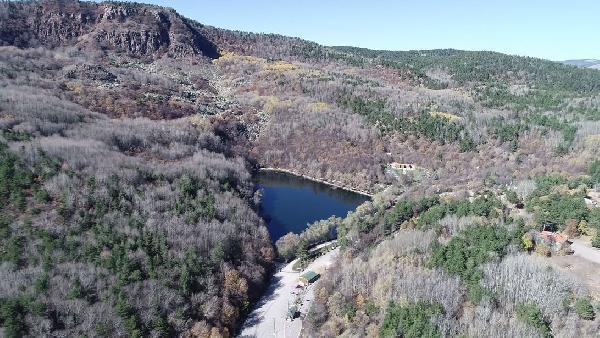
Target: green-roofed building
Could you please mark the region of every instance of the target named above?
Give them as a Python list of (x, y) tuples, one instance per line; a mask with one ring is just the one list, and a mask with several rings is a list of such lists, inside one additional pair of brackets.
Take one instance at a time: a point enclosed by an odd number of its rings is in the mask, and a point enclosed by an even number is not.
[(288, 318), (293, 320), (294, 319), (298, 316), (298, 308), (296, 306), (292, 306), (288, 308)]
[(320, 276), (320, 275), (313, 271), (308, 270), (299, 277), (300, 284), (301, 283), (305, 285), (308, 285), (316, 281)]

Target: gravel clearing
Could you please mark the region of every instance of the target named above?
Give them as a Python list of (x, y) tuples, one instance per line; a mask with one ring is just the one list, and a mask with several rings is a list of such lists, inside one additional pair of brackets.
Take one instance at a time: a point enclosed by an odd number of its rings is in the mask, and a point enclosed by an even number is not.
[[(295, 261), (292, 261), (273, 276), (270, 286), (242, 326), (240, 337), (289, 337), (294, 338), (299, 337), (302, 327), (302, 319), (309, 309), (313, 299), (313, 295), (314, 285), (310, 285), (303, 290), (296, 288), (298, 284), (298, 278), (302, 273), (291, 270)], [(310, 263), (306, 270), (311, 270), (321, 274), (325, 273), (327, 269), (335, 260), (339, 252), (339, 247), (326, 253)], [(293, 304), (296, 296), (301, 298), (300, 317), (293, 320), (286, 319), (289, 304)], [(300, 294), (297, 296), (293, 293)]]

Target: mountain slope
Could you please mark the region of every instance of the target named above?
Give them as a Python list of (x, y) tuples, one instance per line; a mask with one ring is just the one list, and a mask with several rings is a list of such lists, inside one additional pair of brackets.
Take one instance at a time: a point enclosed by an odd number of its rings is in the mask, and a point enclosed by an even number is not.
[(0, 4), (2, 44), (17, 45), (0, 47), (0, 232), (0, 324), (3, 336), (113, 336), (232, 335), (249, 305), (259, 296), (272, 268), (274, 252), (263, 220), (258, 216), (250, 173), (251, 166), (235, 141), (236, 122), (205, 118), (183, 118), (197, 113), (198, 108), (216, 115), (230, 108), (220, 100), (211, 82), (215, 75), (209, 60), (216, 51), (189, 22), (170, 10), (149, 6), (121, 4), (11, 2)]
[[(536, 58), (512, 56), (494, 52), (479, 51), (441, 50), (407, 51), (409, 52), (376, 51), (344, 47), (337, 47), (338, 50), (356, 55), (361, 55), (372, 59), (390, 62), (393, 67), (411, 67), (413, 71), (418, 71), (422, 72), (435, 67), (446, 69), (451, 73), (453, 79), (461, 84), (467, 82), (478, 82), (493, 81), (527, 83), (543, 89), (557, 89), (581, 92), (597, 91), (600, 87), (600, 75), (593, 72), (574, 70), (557, 63)], [(580, 81), (574, 81), (573, 77), (580, 78)]]
[(71, 46), (85, 50), (101, 50), (108, 49), (129, 54), (133, 56), (157, 56), (165, 53), (172, 57), (195, 56), (217, 57), (216, 48), (190, 24), (190, 22), (173, 11), (158, 7), (129, 3), (110, 2), (99, 4), (73, 1), (35, 3), (21, 2), (11, 2), (3, 5), (0, 24), (0, 45), (12, 45), (22, 48), (42, 46), (48, 47)]
[[(278, 35), (238, 32), (202, 25), (165, 8), (130, 3), (34, 2), (25, 1), (0, 3), (0, 147), (2, 215), (0, 249), (0, 323), (6, 335), (54, 335), (209, 336), (232, 336), (269, 278), (276, 254), (259, 214), (251, 174), (257, 166), (277, 167), (382, 195), (347, 219), (339, 238), (350, 241), (345, 255), (350, 269), (360, 265), (361, 256), (374, 264), (382, 257), (369, 253), (370, 245), (381, 243), (402, 217), (402, 208), (395, 209), (396, 200), (450, 192), (459, 196), (529, 182), (529, 178), (549, 173), (578, 178), (598, 155), (600, 120), (599, 78), (595, 71), (554, 64), (548, 61), (484, 52), (452, 51), (391, 52), (321, 46), (313, 42)], [(348, 305), (354, 295), (332, 289), (319, 300), (332, 298), (332, 304), (314, 313), (333, 315), (311, 319), (311, 332), (324, 334), (353, 308), (338, 311), (335, 304)], [(459, 276), (448, 276), (441, 264), (436, 268), (418, 265), (421, 278), (438, 277), (452, 287), (447, 292), (465, 295)], [(391, 162), (411, 163), (418, 169), (406, 175), (392, 171)], [(383, 320), (384, 309), (363, 322), (377, 328)], [(482, 220), (503, 227), (514, 225), (486, 214)], [(467, 319), (449, 312), (449, 320), (472, 329)], [(342, 269), (331, 277), (334, 285), (352, 274)], [(500, 319), (510, 321), (514, 311), (508, 303)], [(429, 218), (448, 212), (445, 205), (434, 208)], [(430, 233), (423, 235), (434, 245), (439, 240)], [(393, 271), (409, 271), (396, 263)], [(432, 254), (432, 247), (424, 247), (423, 255)], [(388, 286), (384, 270), (379, 281)], [(364, 297), (374, 289), (365, 286)]]
[(592, 59), (574, 59), (572, 60), (567, 60), (562, 62), (562, 63), (579, 67), (596, 69), (600, 69), (600, 60)]

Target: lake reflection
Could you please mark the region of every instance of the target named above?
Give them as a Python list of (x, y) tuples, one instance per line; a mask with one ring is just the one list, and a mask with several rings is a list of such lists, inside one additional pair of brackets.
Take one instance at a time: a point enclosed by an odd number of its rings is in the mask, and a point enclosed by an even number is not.
[(258, 188), (263, 190), (263, 196), (261, 206), (261, 213), (267, 222), (271, 238), (275, 241), (289, 232), (301, 233), (310, 223), (333, 216), (344, 217), (362, 203), (369, 200), (368, 196), (337, 188), (286, 173), (267, 171), (261, 171), (257, 176)]

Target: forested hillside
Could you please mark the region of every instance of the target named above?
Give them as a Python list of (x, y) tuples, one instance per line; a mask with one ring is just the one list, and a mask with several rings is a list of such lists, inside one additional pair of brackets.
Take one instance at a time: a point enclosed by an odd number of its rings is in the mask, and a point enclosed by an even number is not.
[[(196, 23), (169, 9), (136, 3), (59, 1), (13, 1), (0, 3), (0, 310), (0, 326), (5, 336), (232, 336), (266, 284), (277, 255), (260, 215), (252, 175), (259, 166), (285, 169), (379, 195), (348, 218), (317, 224), (329, 234), (336, 228), (343, 253), (337, 268), (322, 281), (305, 332), (306, 336), (398, 335), (407, 316), (418, 318), (418, 330), (434, 336), (487, 332), (491, 337), (508, 331), (517, 336), (546, 335), (548, 329), (560, 336), (597, 333), (598, 322), (577, 314), (577, 304), (587, 301), (587, 291), (560, 274), (550, 271), (520, 243), (524, 232), (552, 218), (562, 230), (572, 218), (589, 224), (590, 234), (595, 234), (597, 215), (581, 208), (581, 194), (599, 184), (597, 173), (600, 144), (600, 72), (543, 60), (492, 53), (449, 50), (394, 52), (323, 46), (296, 38), (225, 30)], [(535, 185), (535, 189), (517, 196), (535, 218), (504, 217), (503, 189)], [(407, 175), (393, 175), (388, 166), (394, 162), (413, 164), (419, 170)], [(537, 284), (522, 280), (507, 286), (508, 275), (533, 275)], [(534, 294), (538, 285), (550, 285), (544, 300)], [(443, 193), (464, 197), (444, 202), (438, 196)], [(553, 210), (565, 207), (575, 213), (556, 215)], [(302, 239), (320, 238), (316, 227)], [(297, 254), (292, 249), (278, 253), (288, 259)]]
[[(550, 224), (571, 236), (593, 233), (600, 237), (600, 208), (589, 209), (584, 201), (586, 190), (599, 182), (596, 172), (599, 160), (590, 166), (588, 174), (571, 180), (561, 176), (540, 177), (494, 191), (488, 190), (478, 191), (472, 196), (457, 193), (441, 196), (426, 196), (390, 189), (364, 204), (342, 221), (338, 228), (338, 243), (342, 245), (341, 257), (316, 286), (315, 296), (304, 332), (305, 336), (334, 337), (343, 336), (396, 337), (400, 336), (427, 337), (483, 336), (490, 337), (592, 337), (597, 334), (600, 324), (597, 314), (598, 294), (597, 275), (584, 280), (567, 269), (558, 269), (556, 263), (548, 257), (560, 254), (530, 237), (541, 224)], [(592, 274), (597, 273), (599, 267), (592, 265)]]
[(598, 69), (600, 68), (600, 60), (594, 59), (573, 59), (569, 60), (566, 60), (562, 62), (562, 63), (579, 67), (587, 68)]
[[(10, 47), (0, 54), (7, 76), (2, 79), (1, 103), (2, 125), (0, 188), (2, 201), (1, 288), (2, 309), (0, 320), (7, 335), (83, 335), (87, 334), (144, 336), (149, 335), (167, 335), (190, 330), (214, 330), (224, 333), (235, 328), (241, 313), (259, 294), (274, 256), (268, 233), (254, 209), (252, 184), (245, 160), (235, 154), (210, 121), (185, 119), (159, 121), (145, 118), (110, 119), (107, 115), (88, 110), (71, 97), (67, 88), (85, 88), (92, 83), (87, 72), (72, 76), (73, 62), (98, 62), (79, 54), (76, 61), (54, 52), (39, 50), (22, 51)], [(142, 77), (151, 82), (152, 76), (135, 69), (122, 68), (113, 78), (116, 83)], [(156, 76), (153, 81), (170, 81)], [(128, 109), (124, 103), (116, 109)], [(94, 104), (82, 102), (93, 109)]]
[[(128, 21), (131, 36), (138, 33), (148, 11), (176, 18), (175, 14), (155, 7), (66, 3), (64, 7), (30, 2), (0, 5), (13, 22), (2, 20), (2, 40), (15, 45), (0, 48), (0, 199), (1, 209), (0, 230), (0, 325), (5, 336), (121, 336), (230, 335), (251, 303), (258, 297), (270, 272), (275, 253), (263, 220), (257, 215), (249, 164), (228, 130), (237, 128), (236, 123), (197, 115), (199, 110), (218, 112), (225, 110), (209, 80), (214, 77), (209, 60), (187, 43), (184, 48), (152, 44), (156, 51), (135, 47), (122, 51), (117, 43), (115, 47), (50, 48), (49, 42), (67, 46), (70, 42), (53, 33), (76, 34), (59, 25), (52, 32), (40, 31), (23, 46), (23, 34), (34, 36), (37, 28), (28, 26), (11, 35), (5, 30), (19, 28), (20, 15), (35, 23), (29, 10), (43, 17), (51, 17), (56, 10), (85, 15), (121, 13), (101, 20), (104, 29)], [(172, 50), (187, 50), (198, 59), (184, 59), (185, 53), (169, 55)]]
[[(432, 172), (426, 185), (434, 193), (459, 185), (481, 186), (488, 179), (504, 183), (542, 171), (572, 174), (583, 171), (598, 146), (598, 92), (600, 77), (596, 72), (537, 59), (511, 56), (488, 52), (434, 51), (428, 53), (417, 52), (376, 52), (344, 48), (332, 49), (275, 36), (252, 37), (252, 41), (261, 45), (259, 50), (232, 48), (215, 61), (237, 102), (247, 106), (258, 130), (253, 141), (253, 152), (261, 164), (281, 167), (367, 190), (380, 191), (378, 184), (391, 184), (384, 167), (390, 162), (413, 163)], [(237, 36), (244, 41), (249, 40), (247, 33), (222, 33), (225, 39)], [(263, 56), (272, 50), (271, 58)]]

